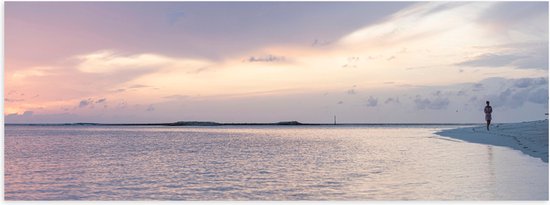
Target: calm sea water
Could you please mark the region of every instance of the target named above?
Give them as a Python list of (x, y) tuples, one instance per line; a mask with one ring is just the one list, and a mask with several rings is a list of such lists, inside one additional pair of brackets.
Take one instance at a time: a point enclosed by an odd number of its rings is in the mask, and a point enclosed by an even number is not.
[(432, 133), (452, 126), (416, 126), (280, 127), (121, 127), (66, 126), (5, 126), (5, 200), (410, 200), (505, 200), (509, 199), (528, 200), (548, 200), (548, 163), (507, 148), (468, 143), (439, 136)]

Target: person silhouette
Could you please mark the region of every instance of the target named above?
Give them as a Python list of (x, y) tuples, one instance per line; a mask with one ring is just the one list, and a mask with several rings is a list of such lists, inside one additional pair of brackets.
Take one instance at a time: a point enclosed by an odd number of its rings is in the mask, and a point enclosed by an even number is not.
[(488, 101), (486, 101), (486, 105), (484, 109), (485, 115), (485, 119), (487, 122), (487, 129), (489, 132), (489, 128), (492, 118), (491, 113), (492, 115), (492, 107), (490, 106), (490, 102)]

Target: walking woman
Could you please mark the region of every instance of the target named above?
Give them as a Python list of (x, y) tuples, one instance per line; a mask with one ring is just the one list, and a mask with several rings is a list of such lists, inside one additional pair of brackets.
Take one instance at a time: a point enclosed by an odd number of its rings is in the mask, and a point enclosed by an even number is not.
[(486, 105), (484, 109), (485, 115), (485, 119), (487, 122), (487, 129), (489, 132), (489, 128), (492, 118), (491, 114), (492, 112), (492, 107), (490, 106), (490, 102), (488, 101), (486, 101)]

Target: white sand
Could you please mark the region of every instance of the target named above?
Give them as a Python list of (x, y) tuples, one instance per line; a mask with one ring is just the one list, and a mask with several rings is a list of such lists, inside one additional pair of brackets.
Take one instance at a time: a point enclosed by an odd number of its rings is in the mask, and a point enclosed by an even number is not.
[(528, 155), (541, 159), (548, 164), (548, 120), (542, 120), (540, 121), (536, 121), (517, 123), (507, 123), (490, 125), (490, 131), (486, 131), (486, 126), (460, 128), (448, 130), (444, 130), (436, 133), (436, 134), (461, 140), (474, 143), (487, 144), (491, 145), (508, 147), (514, 149), (519, 150)]

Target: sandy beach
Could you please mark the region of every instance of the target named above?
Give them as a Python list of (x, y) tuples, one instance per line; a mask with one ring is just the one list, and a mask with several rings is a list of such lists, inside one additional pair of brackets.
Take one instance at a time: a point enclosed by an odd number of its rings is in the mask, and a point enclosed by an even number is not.
[(487, 131), (485, 126), (459, 128), (437, 132), (436, 134), (461, 140), (468, 142), (484, 144), (507, 147), (520, 151), (526, 154), (540, 159), (547, 163), (548, 161), (548, 119), (544, 120), (516, 123), (498, 123), (490, 126), (490, 131)]

